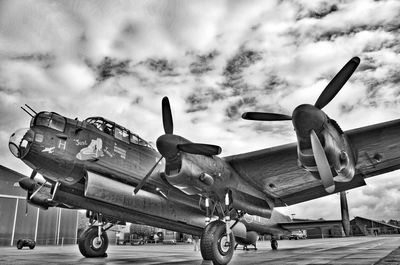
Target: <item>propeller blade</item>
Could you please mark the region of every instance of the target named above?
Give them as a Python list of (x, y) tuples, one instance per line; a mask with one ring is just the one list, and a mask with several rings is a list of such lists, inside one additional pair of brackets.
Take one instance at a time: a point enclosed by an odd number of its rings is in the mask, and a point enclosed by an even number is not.
[(160, 157), (160, 158), (150, 170), (137, 186), (135, 188), (133, 192), (134, 194), (132, 195), (136, 195), (139, 190), (143, 187), (147, 180), (150, 176), (154, 170), (161, 160), (162, 160), (163, 156)]
[(37, 171), (35, 170), (33, 170), (30, 176), (30, 179), (34, 179), (35, 175), (36, 177)]
[(321, 109), (325, 107), (336, 95), (348, 80), (354, 72), (358, 66), (360, 62), (360, 58), (358, 57), (353, 57), (336, 75), (330, 82), (326, 87), (319, 97), (314, 105), (316, 108)]
[(335, 189), (335, 185), (329, 163), (324, 150), (320, 141), (317, 135), (314, 130), (311, 130), (310, 136), (312, 149), (317, 166), (319, 174), (321, 178), (321, 180), (325, 189), (328, 193), (332, 193)]
[(162, 100), (162, 115), (164, 130), (166, 134), (173, 134), (173, 122), (171, 110), (170, 105), (168, 98), (169, 97), (164, 97)]
[(181, 151), (193, 154), (202, 155), (212, 156), (213, 155), (218, 155), (220, 154), (222, 150), (220, 146), (207, 144), (193, 143), (186, 143), (184, 144), (178, 144), (177, 147)]
[(28, 201), (30, 196), (30, 192), (28, 191), (27, 190), (27, 195), (25, 203), (25, 216), (29, 215), (28, 214)]
[(291, 120), (292, 118), (292, 117), (287, 115), (281, 114), (270, 113), (254, 112), (247, 112), (242, 114), (242, 118), (245, 119), (249, 120), (266, 121), (272, 121)]

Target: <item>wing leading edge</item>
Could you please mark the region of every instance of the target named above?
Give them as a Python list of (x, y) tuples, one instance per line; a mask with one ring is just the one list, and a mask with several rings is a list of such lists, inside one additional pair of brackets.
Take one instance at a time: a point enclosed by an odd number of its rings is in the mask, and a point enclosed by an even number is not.
[[(289, 144), (231, 156), (224, 158), (238, 174), (242, 178), (250, 184), (274, 199), (276, 207), (294, 204), (318, 198), (324, 196), (329, 195), (322, 186), (321, 181), (313, 177), (309, 172), (298, 166), (297, 159), (297, 150), (296, 143)], [(338, 192), (358, 187), (365, 185), (364, 178), (370, 177), (396, 170), (400, 168), (400, 119), (346, 131), (345, 134), (349, 139), (357, 158), (356, 173), (353, 179), (349, 182), (336, 182), (336, 187), (335, 192)]]

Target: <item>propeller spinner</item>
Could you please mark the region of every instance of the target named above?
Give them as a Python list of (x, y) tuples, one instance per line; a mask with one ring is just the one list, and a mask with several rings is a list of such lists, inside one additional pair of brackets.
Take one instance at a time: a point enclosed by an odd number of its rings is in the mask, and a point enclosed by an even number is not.
[(323, 147), (319, 138), (316, 132), (320, 130), (327, 118), (326, 114), (321, 109), (325, 107), (334, 98), (351, 76), (359, 65), (360, 61), (359, 57), (353, 57), (335, 76), (324, 89), (313, 106), (308, 104), (304, 104), (297, 107), (293, 112), (292, 116), (281, 114), (257, 112), (247, 112), (242, 115), (242, 119), (262, 121), (271, 121), (292, 120), (296, 132), (299, 138), (311, 142), (311, 146), (317, 166), (318, 171), (325, 189), (329, 193), (333, 193), (335, 186), (329, 163)]

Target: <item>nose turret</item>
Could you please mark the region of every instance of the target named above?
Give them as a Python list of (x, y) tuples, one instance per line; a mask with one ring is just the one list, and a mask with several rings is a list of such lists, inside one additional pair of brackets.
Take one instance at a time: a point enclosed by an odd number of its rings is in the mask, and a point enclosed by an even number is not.
[(28, 153), (30, 145), (33, 140), (34, 135), (33, 131), (28, 128), (24, 128), (18, 130), (11, 135), (9, 141), (9, 148), (11, 152), (14, 156), (18, 158), (22, 158)]

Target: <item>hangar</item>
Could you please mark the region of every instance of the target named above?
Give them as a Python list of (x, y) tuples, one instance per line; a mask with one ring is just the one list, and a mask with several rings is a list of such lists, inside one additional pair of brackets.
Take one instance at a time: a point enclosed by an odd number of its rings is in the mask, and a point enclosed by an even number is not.
[(28, 215), (25, 214), (26, 200), (26, 192), (19, 187), (18, 181), (25, 176), (1, 165), (0, 166), (0, 216), (1, 220), (0, 225), (0, 246), (15, 246), (18, 239), (27, 238), (35, 240), (38, 245), (59, 245), (76, 243), (78, 223), (78, 211), (59, 208), (51, 208), (44, 210), (28, 205)]
[(380, 221), (373, 220), (362, 217), (356, 217), (350, 221), (352, 233), (355, 236), (360, 236), (388, 234), (400, 234), (400, 227), (395, 225)]

